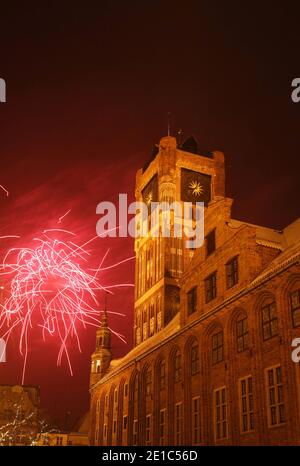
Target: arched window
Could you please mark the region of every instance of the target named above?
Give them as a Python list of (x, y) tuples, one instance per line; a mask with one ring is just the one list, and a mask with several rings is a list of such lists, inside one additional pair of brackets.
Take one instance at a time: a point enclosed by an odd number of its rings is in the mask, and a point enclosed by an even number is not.
[(158, 370), (159, 388), (159, 390), (163, 390), (165, 388), (166, 384), (166, 364), (165, 360), (162, 360), (159, 365)]
[(294, 327), (299, 327), (300, 325), (300, 288), (293, 291), (290, 294), (290, 304), (292, 315), (293, 328)]
[(191, 375), (194, 375), (198, 373), (200, 369), (199, 362), (199, 346), (197, 341), (195, 340), (194, 340), (191, 347)]
[(261, 313), (262, 319), (262, 328), (263, 340), (265, 341), (277, 335), (278, 335), (278, 324), (276, 304), (274, 300), (267, 300), (261, 309), (262, 315)]
[(248, 325), (247, 316), (243, 315), (244, 316), (239, 316), (237, 320), (236, 321), (236, 334), (237, 352), (241, 352), (245, 350), (249, 347), (249, 340)]
[(174, 381), (177, 382), (181, 381), (182, 375), (182, 359), (181, 354), (179, 350), (177, 350), (174, 357)]
[(152, 391), (152, 370), (149, 368), (146, 373), (146, 396), (150, 396)]
[(134, 402), (138, 402), (139, 388), (139, 383), (138, 376), (135, 377), (134, 388)]

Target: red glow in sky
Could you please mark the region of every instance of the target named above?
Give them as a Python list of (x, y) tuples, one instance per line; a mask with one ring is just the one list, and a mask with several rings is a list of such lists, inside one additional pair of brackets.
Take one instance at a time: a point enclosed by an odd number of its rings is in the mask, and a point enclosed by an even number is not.
[[(225, 154), (227, 195), (235, 199), (234, 216), (239, 219), (280, 229), (298, 217), (300, 153), (299, 122), (300, 104), (294, 104), (290, 97), (292, 79), (299, 75), (299, 28), (297, 11), (280, 2), (253, 2), (245, 8), (244, 4), (192, 0), (188, 2), (161, 1), (141, 2), (129, 0), (93, 2), (88, 6), (74, 2), (53, 3), (21, 4), (16, 7), (8, 3), (1, 5), (0, 28), (1, 59), (0, 75), (7, 83), (7, 102), (0, 105), (0, 185), (0, 236), (17, 235), (21, 238), (0, 240), (1, 258), (11, 246), (26, 246), (45, 229), (64, 228), (75, 233), (79, 241), (94, 237), (97, 219), (96, 206), (101, 201), (118, 201), (118, 193), (128, 193), (130, 202), (134, 196), (135, 173), (149, 158), (152, 147), (167, 131), (168, 112), (171, 112), (171, 135), (182, 129), (184, 138), (194, 134), (203, 150), (223, 150)], [(78, 353), (74, 339), (69, 349), (75, 375), (70, 375), (67, 360), (56, 368), (57, 344), (52, 338), (43, 343), (37, 334), (29, 351), (30, 367), (27, 383), (40, 385), (42, 403), (50, 412), (61, 415), (70, 409), (74, 418), (87, 410), (90, 358), (95, 345), (95, 330), (90, 327), (81, 334), (82, 353)], [(112, 326), (118, 332), (125, 334), (128, 345), (113, 337), (113, 352), (116, 357), (127, 352), (132, 342), (133, 289), (116, 289), (108, 301), (109, 310), (125, 314), (127, 318), (111, 315)], [(133, 238), (102, 238), (90, 248), (92, 264), (96, 267), (109, 247), (108, 264), (133, 256)], [(23, 361), (19, 354), (18, 339), (12, 339), (9, 344), (6, 364), (0, 364), (0, 383), (20, 383)], [(105, 283), (134, 282), (134, 262), (129, 262), (105, 272)]]

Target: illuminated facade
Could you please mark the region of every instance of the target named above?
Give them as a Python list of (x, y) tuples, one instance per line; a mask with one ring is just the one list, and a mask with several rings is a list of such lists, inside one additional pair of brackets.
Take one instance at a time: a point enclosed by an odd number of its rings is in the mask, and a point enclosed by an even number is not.
[(143, 169), (138, 171), (136, 179), (136, 199), (148, 203), (156, 201), (203, 201), (205, 205), (205, 240), (202, 247), (192, 250), (185, 247), (185, 239), (151, 234), (135, 241), (136, 265), (134, 327), (134, 348), (121, 359), (112, 359), (109, 329), (105, 312), (97, 336), (97, 346), (92, 358), (90, 390), (91, 396), (91, 420), (90, 443), (102, 445), (185, 445), (244, 444), (300, 444), (300, 366), (291, 360), (292, 340), (300, 336), (300, 218), (281, 232), (231, 219), (232, 200), (225, 197), (224, 155), (220, 152), (199, 153), (195, 139), (191, 138), (179, 146), (174, 138), (169, 136), (162, 139), (154, 151), (152, 159)]

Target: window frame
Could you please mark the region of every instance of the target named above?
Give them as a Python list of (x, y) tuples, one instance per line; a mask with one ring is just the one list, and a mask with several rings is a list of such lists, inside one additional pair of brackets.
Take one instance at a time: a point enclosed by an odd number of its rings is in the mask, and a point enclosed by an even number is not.
[(207, 304), (212, 301), (217, 297), (217, 271), (214, 271), (209, 275), (205, 278), (204, 282), (205, 292), (205, 303)]
[(226, 290), (230, 289), (239, 283), (239, 255), (237, 255), (233, 257), (225, 264), (226, 272)]
[(197, 311), (197, 286), (193, 286), (187, 293), (187, 312), (188, 316), (192, 315), (193, 314)]
[[(282, 375), (282, 367), (279, 363), (277, 365), (269, 367), (265, 369), (265, 383), (266, 391), (267, 411), (268, 427), (271, 428), (277, 427), (286, 424), (286, 419), (284, 395)], [(272, 423), (273, 419), (274, 409), (275, 413), (276, 421), (279, 420), (279, 422)], [(270, 384), (270, 372), (272, 371), (273, 385)], [(278, 383), (278, 369), (280, 369), (280, 380)], [(281, 419), (282, 412), (281, 411), (281, 407), (283, 412), (283, 422)], [(271, 399), (274, 395), (274, 403), (272, 399)], [(281, 395), (278, 394), (281, 393)]]
[[(299, 289), (289, 292), (290, 310), (291, 310), (292, 322), (293, 328), (297, 328), (300, 327), (300, 287)], [(293, 299), (292, 297), (294, 294), (298, 294), (298, 303), (295, 308), (293, 305)], [(299, 314), (298, 321), (299, 319), (299, 322), (297, 326), (295, 323), (295, 315), (296, 313)]]
[[(263, 341), (267, 341), (274, 337), (278, 336), (279, 332), (278, 331), (278, 320), (277, 305), (275, 300), (273, 300), (267, 304), (262, 305), (261, 308), (261, 319), (262, 331)], [(271, 306), (275, 306), (275, 317), (271, 317)], [(264, 312), (267, 308), (268, 312), (268, 319), (264, 321)], [(275, 321), (276, 323), (276, 333), (274, 333), (273, 334), (272, 325)], [(269, 329), (269, 336), (267, 336), (266, 331), (266, 329)]]
[[(200, 366), (199, 359), (200, 361), (199, 354), (199, 344), (197, 340), (193, 340), (191, 345), (190, 354), (191, 372), (192, 377), (200, 372)], [(197, 357), (192, 357), (195, 356)]]
[[(240, 353), (248, 349), (249, 349), (249, 335), (248, 320), (248, 316), (242, 315), (236, 319), (236, 324), (235, 328), (236, 334), (236, 342), (237, 352)], [(238, 324), (245, 322), (246, 320), (246, 328), (242, 323), (242, 333), (239, 334)], [(239, 348), (239, 341), (242, 341), (242, 348)]]
[[(229, 435), (228, 409), (228, 395), (226, 385), (218, 388), (213, 391), (214, 425), (214, 436), (216, 442), (228, 439)], [(222, 435), (218, 436), (218, 425), (220, 425), (222, 431)], [(220, 413), (221, 415), (218, 421), (218, 408), (220, 408)], [(224, 422), (226, 429), (226, 435), (224, 435)], [(217, 402), (217, 394), (219, 394), (219, 398), (220, 402)], [(225, 402), (223, 399), (223, 393), (225, 393)], [(225, 417), (224, 414), (224, 406), (225, 408)]]
[[(241, 434), (247, 434), (255, 430), (254, 409), (253, 383), (253, 375), (248, 375), (238, 379), (238, 386), (239, 406), (239, 410), (240, 430)], [(248, 428), (244, 429), (244, 420), (246, 416), (246, 422)], [(243, 389), (242, 385), (243, 381), (245, 384), (245, 391), (243, 394)], [(249, 382), (251, 379), (251, 390), (249, 387)], [(243, 409), (245, 405), (245, 410)]]
[[(212, 364), (215, 365), (223, 361), (224, 361), (224, 332), (223, 330), (219, 330), (219, 331), (214, 333), (211, 337), (211, 341), (212, 359)], [(221, 349), (221, 357), (220, 359), (219, 355)], [(218, 355), (216, 356), (218, 357), (214, 358), (214, 354)], [(220, 334), (221, 336), (221, 343), (220, 340)], [(216, 341), (216, 344), (214, 344), (214, 341)]]
[(177, 350), (174, 356), (173, 362), (174, 376), (174, 382), (177, 383), (182, 381), (182, 355), (180, 351), (181, 350)]

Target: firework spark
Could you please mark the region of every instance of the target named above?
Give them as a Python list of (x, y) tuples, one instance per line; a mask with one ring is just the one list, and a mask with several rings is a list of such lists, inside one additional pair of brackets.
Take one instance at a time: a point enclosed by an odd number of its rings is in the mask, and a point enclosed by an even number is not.
[(5, 192), (7, 197), (9, 196), (9, 193), (7, 189), (2, 185), (0, 185), (0, 189), (1, 189)]
[(65, 214), (60, 217), (59, 216), (58, 223), (61, 223), (64, 218), (71, 212), (71, 209), (69, 209)]
[[(29, 248), (12, 248), (8, 250), (0, 267), (0, 276), (10, 281), (8, 296), (0, 306), (0, 331), (4, 332), (1, 336), (7, 342), (15, 328), (19, 333), (19, 350), (24, 359), (22, 379), (22, 384), (24, 382), (31, 332), (32, 328), (40, 328), (44, 342), (47, 335), (51, 336), (55, 335), (59, 337), (60, 345), (57, 358), (57, 365), (61, 364), (63, 354), (67, 359), (70, 373), (73, 374), (68, 348), (69, 339), (75, 338), (79, 351), (81, 351), (80, 338), (80, 328), (99, 325), (99, 304), (97, 297), (101, 291), (110, 292), (110, 288), (122, 286), (133, 286), (132, 284), (102, 285), (99, 278), (101, 271), (116, 266), (125, 261), (102, 268), (106, 253), (98, 268), (85, 270), (84, 266), (88, 261), (90, 254), (86, 246), (99, 237), (95, 237), (80, 245), (70, 239), (63, 241), (52, 236), (58, 233), (74, 238), (75, 234), (66, 230), (53, 229), (44, 231), (42, 238), (34, 238), (37, 247)], [(124, 341), (121, 334), (111, 331)]]

